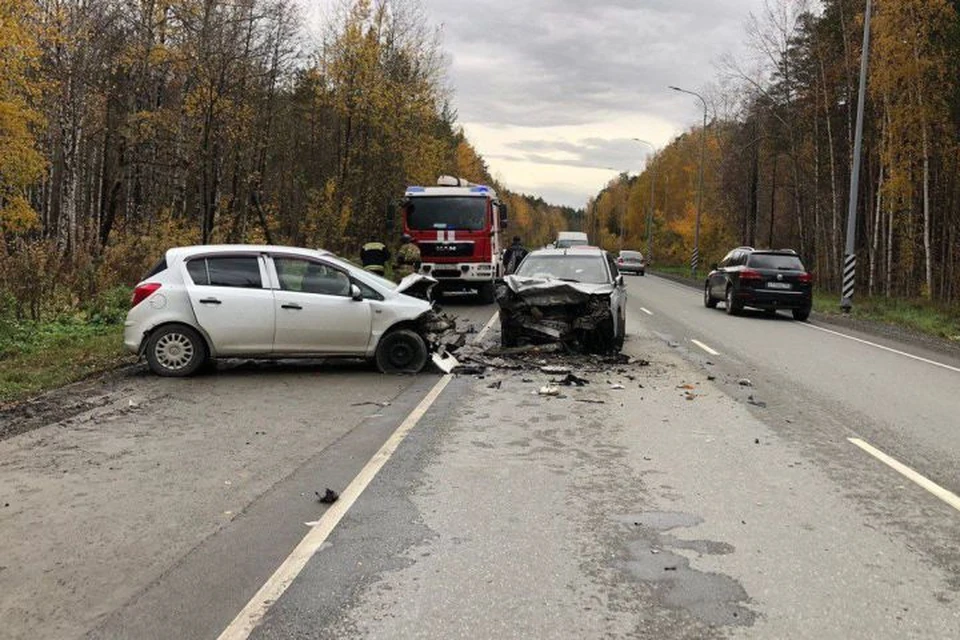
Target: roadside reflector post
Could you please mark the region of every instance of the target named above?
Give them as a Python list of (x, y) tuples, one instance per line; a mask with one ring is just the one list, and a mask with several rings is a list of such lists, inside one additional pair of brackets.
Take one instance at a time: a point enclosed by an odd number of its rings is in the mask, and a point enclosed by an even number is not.
[(867, 0), (864, 18), (864, 27), (861, 63), (853, 161), (851, 174), (845, 252), (842, 276), (842, 292), (840, 304), (842, 310), (848, 314), (852, 308), (852, 300), (854, 295), (856, 268), (856, 237), (859, 181), (861, 165), (864, 111), (870, 40), (871, 0)]

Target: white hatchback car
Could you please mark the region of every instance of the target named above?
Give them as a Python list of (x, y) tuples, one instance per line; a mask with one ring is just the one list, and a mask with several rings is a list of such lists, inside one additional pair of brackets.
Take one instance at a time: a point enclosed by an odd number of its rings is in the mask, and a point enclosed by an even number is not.
[(210, 245), (170, 249), (135, 289), (125, 325), (124, 344), (129, 351), (145, 356), (152, 371), (161, 376), (188, 376), (210, 359), (231, 356), (283, 358), (294, 357), (357, 357), (375, 360), (382, 372), (419, 372), (429, 359), (421, 327), (431, 310), (431, 302), (402, 292), (434, 281), (422, 276), (410, 276), (399, 286), (324, 251), (276, 246)]

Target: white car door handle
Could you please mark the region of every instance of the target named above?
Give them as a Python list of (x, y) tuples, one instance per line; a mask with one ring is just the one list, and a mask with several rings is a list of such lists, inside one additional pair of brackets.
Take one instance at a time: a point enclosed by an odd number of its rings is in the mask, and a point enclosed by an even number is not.
[(283, 309), (298, 310), (302, 310), (302, 308), (299, 304), (293, 303), (288, 303), (281, 305), (282, 310)]
[(214, 298), (205, 298), (198, 301), (202, 304), (210, 304), (217, 305), (221, 304), (221, 300)]

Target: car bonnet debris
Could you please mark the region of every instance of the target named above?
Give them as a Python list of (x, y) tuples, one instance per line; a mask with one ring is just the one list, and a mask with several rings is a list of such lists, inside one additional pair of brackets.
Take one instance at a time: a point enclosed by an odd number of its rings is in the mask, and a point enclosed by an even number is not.
[(420, 274), (410, 274), (402, 279), (398, 284), (396, 291), (403, 294), (425, 300), (430, 301), (433, 287), (437, 285), (438, 281), (432, 277)]
[(504, 332), (504, 345), (509, 346), (521, 341), (536, 344), (560, 342), (575, 351), (602, 352), (612, 350), (612, 344), (603, 339), (603, 328), (613, 321), (609, 299), (615, 288), (609, 284), (592, 284), (552, 279), (530, 278), (510, 275), (497, 286), (496, 300), (500, 308), (501, 326)]

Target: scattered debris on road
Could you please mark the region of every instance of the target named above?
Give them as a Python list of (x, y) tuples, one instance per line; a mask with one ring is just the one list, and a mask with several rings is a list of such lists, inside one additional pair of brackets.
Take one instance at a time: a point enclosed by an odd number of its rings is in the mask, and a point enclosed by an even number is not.
[(572, 386), (581, 387), (590, 384), (590, 380), (578, 376), (572, 373), (568, 373), (563, 379), (555, 381), (550, 381), (563, 386)]
[(753, 395), (749, 395), (747, 401), (747, 403), (753, 406), (760, 408), (767, 408), (767, 402), (755, 400)]
[(747, 378), (742, 378), (738, 380), (737, 384), (740, 386), (748, 387), (752, 387), (753, 383)]
[(325, 492), (322, 496), (319, 492), (315, 492), (319, 502), (323, 504), (332, 504), (339, 499), (339, 494), (335, 491), (329, 488), (326, 488)]
[(577, 398), (575, 401), (577, 402), (593, 404), (605, 404), (604, 400), (593, 398)]
[(542, 396), (560, 396), (560, 390), (558, 387), (550, 386), (542, 386), (537, 393)]
[(488, 388), (495, 389), (500, 389), (502, 385), (502, 380), (498, 380), (498, 381), (488, 384)]
[(364, 401), (351, 404), (351, 406), (356, 407), (370, 405), (379, 407), (384, 408), (390, 406), (391, 404), (390, 402), (386, 401), (381, 402), (377, 401)]

